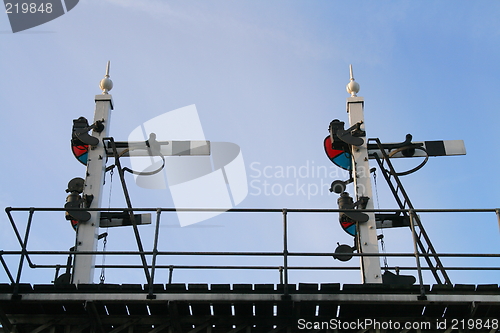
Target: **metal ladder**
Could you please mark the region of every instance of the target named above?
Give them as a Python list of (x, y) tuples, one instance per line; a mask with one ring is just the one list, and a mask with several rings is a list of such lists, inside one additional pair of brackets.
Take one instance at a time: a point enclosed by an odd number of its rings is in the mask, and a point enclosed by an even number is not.
[[(375, 141), (380, 152), (382, 155), (382, 159), (376, 152), (370, 156), (375, 159), (383, 175), (393, 194), (400, 209), (404, 209), (403, 214), (405, 217), (409, 217), (408, 210), (412, 210), (414, 208), (393, 166), (387, 153), (378, 138), (370, 139), (368, 141)], [(425, 230), (418, 215), (414, 213), (414, 225), (417, 243), (419, 251), (423, 254), (430, 254), (424, 257), (437, 283), (442, 284), (452, 285), (451, 281), (447, 273), (432, 244), (430, 239)]]

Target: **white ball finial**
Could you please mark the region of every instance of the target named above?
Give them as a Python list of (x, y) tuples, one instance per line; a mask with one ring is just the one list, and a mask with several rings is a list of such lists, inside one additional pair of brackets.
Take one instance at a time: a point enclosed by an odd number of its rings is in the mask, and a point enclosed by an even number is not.
[(108, 93), (113, 87), (113, 83), (111, 79), (109, 77), (110, 61), (107, 62), (106, 74), (104, 78), (100, 81), (100, 89), (102, 90), (102, 94), (108, 94)]
[(350, 65), (350, 81), (347, 85), (346, 88), (347, 92), (351, 94), (351, 97), (356, 97), (360, 89), (360, 85), (354, 80), (353, 73), (352, 65)]

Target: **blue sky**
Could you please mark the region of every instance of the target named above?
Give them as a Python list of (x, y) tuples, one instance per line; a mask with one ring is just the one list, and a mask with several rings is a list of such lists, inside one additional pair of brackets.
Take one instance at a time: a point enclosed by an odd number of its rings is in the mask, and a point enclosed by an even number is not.
[[(67, 182), (74, 177), (83, 177), (86, 169), (75, 160), (69, 148), (72, 120), (82, 115), (92, 120), (95, 96), (107, 61), (111, 60), (111, 77), (114, 83), (111, 134), (118, 140), (126, 140), (133, 129), (145, 122), (168, 111), (195, 104), (207, 139), (216, 142), (234, 142), (241, 147), (250, 186), (247, 198), (237, 207), (247, 208), (336, 208), (337, 196), (324, 190), (335, 178), (309, 175), (301, 178), (259, 175), (259, 170), (327, 166), (334, 175), (337, 170), (325, 156), (322, 145), (330, 120), (337, 118), (347, 122), (345, 86), (349, 79), (349, 64), (353, 64), (355, 78), (362, 87), (358, 95), (364, 97), (367, 135), (389, 142), (402, 141), (408, 132), (417, 140), (465, 140), (467, 156), (432, 158), (423, 169), (402, 179), (416, 208), (494, 208), (499, 206), (498, 107), (494, 97), (500, 89), (499, 73), (500, 3), (492, 1), (419, 2), (415, 1), (236, 1), (82, 0), (72, 11), (48, 23), (13, 35), (6, 15), (0, 15), (0, 98), (2, 109), (0, 199), (1, 207), (63, 207)], [(160, 238), (160, 250), (201, 251), (281, 251), (281, 219), (280, 215), (239, 215), (227, 213), (188, 228), (179, 228), (175, 215), (165, 215)], [(499, 252), (499, 229), (494, 213), (486, 214), (422, 214), (422, 221), (439, 252)], [(290, 215), (290, 251), (333, 252), (337, 242), (351, 244), (352, 239), (340, 229), (336, 214), (298, 215)], [(74, 231), (59, 213), (38, 216), (30, 243), (31, 249), (66, 250), (74, 244)], [(278, 283), (278, 272), (220, 271), (195, 272), (178, 270), (174, 275), (174, 282), (247, 283)], [(360, 283), (359, 272), (293, 272), (289, 275), (291, 282), (327, 282)], [(135, 207), (167, 207), (173, 204), (168, 191), (140, 189), (127, 179)], [(258, 190), (265, 180), (277, 187), (300, 183), (324, 189), (316, 194), (266, 195)], [(387, 252), (411, 252), (410, 233), (406, 230), (384, 230)], [(453, 283), (498, 283), (499, 273), (450, 272)], [(108, 249), (135, 250), (131, 229), (109, 230)], [(117, 176), (106, 184), (103, 205), (125, 207)], [(17, 249), (5, 215), (0, 218), (0, 249)], [(143, 282), (140, 270), (127, 276), (108, 269), (106, 282), (122, 283)], [(281, 259), (220, 258), (218, 263), (281, 265)], [(346, 264), (327, 258), (316, 259), (294, 259), (291, 265), (358, 265), (356, 258)], [(396, 208), (394, 200), (379, 176), (377, 207)], [(163, 258), (161, 264), (214, 264), (217, 258), (182, 258)], [(50, 282), (54, 271), (26, 271), (25, 281)], [(450, 265), (498, 265), (498, 261), (447, 260)], [(146, 243), (151, 244), (152, 227), (140, 228)], [(414, 159), (396, 163), (402, 169), (416, 165)], [(166, 272), (158, 274), (158, 282), (166, 282)], [(389, 257), (389, 265), (405, 264)]]

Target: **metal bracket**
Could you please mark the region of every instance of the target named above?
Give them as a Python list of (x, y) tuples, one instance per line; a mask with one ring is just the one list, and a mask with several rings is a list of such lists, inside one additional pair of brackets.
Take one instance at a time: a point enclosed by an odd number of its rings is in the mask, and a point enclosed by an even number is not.
[(362, 210), (363, 209), (366, 209), (367, 204), (370, 198), (368, 197), (363, 196), (359, 198), (359, 199), (355, 204), (354, 202), (354, 207), (360, 206)]
[(423, 147), (423, 143), (412, 143), (412, 134), (407, 134), (404, 141), (399, 143), (394, 143), (376, 144), (378, 143), (372, 144), (368, 143), (368, 150), (376, 150), (385, 149), (390, 152), (394, 149), (398, 149), (405, 157), (409, 157), (413, 156), (415, 152), (415, 148)]
[(83, 195), (83, 200), (85, 203), (86, 207), (90, 207), (91, 204), (94, 198), (94, 195), (90, 194), (87, 194)]
[(97, 120), (97, 121), (89, 127), (93, 129), (93, 130), (99, 133), (101, 133), (104, 129), (105, 128), (104, 124), (104, 120)]
[(95, 146), (99, 144), (99, 139), (93, 136), (88, 133), (92, 128), (99, 132), (99, 128), (101, 131), (105, 128), (100, 120), (98, 125), (97, 123), (89, 126), (88, 120), (84, 117), (80, 117), (77, 119), (73, 119), (72, 140), (85, 145)]
[(344, 128), (345, 123), (335, 118), (330, 124), (329, 128), (332, 145), (336, 141), (340, 140), (350, 145), (359, 146), (364, 145), (364, 140), (358, 136), (364, 136), (367, 134), (359, 128), (363, 122), (358, 122), (346, 130)]
[[(368, 197), (361, 197), (355, 204), (352, 199), (347, 192), (343, 192), (340, 196), (337, 202), (338, 202), (339, 209), (353, 210), (360, 205), (365, 207), (369, 199)], [(369, 216), (362, 212), (357, 212), (348, 211), (340, 213), (353, 220), (359, 222), (366, 222), (369, 220)]]

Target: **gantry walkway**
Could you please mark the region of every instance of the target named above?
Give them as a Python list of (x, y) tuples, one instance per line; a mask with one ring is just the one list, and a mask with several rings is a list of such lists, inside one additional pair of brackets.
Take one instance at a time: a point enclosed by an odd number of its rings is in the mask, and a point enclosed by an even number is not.
[[(414, 285), (314, 283), (288, 284), (288, 271), (293, 270), (360, 269), (356, 267), (290, 266), (288, 260), (292, 257), (333, 257), (336, 253), (289, 252), (287, 238), (288, 216), (296, 212), (307, 213), (336, 213), (347, 210), (323, 209), (271, 209), (263, 210), (233, 209), (230, 213), (268, 212), (282, 214), (283, 234), (283, 250), (275, 252), (167, 252), (159, 249), (156, 241), (151, 251), (96, 251), (76, 253), (72, 251), (38, 251), (27, 247), (31, 224), (36, 223), (35, 215), (48, 211), (61, 211), (61, 209), (35, 208), (8, 208), (7, 212), (21, 250), (0, 250), (0, 260), (7, 280), (0, 283), (0, 332), (56, 332), (73, 333), (113, 332), (218, 333), (347, 332), (500, 332), (500, 289), (497, 282), (490, 284), (428, 284), (438, 282), (424, 281), (422, 272), (430, 268), (420, 265), (420, 261), (427, 256), (482, 258), (491, 260), (487, 266), (444, 266), (447, 271), (500, 271), (499, 253), (420, 253), (417, 247), (414, 253), (353, 253), (352, 256), (388, 256), (413, 257), (416, 266), (399, 268), (417, 273), (418, 279)], [(71, 272), (72, 259), (66, 263), (38, 264), (37, 258), (61, 260), (61, 256), (90, 255), (108, 257), (106, 268), (124, 270), (146, 270), (148, 279), (136, 284), (71, 284), (69, 279), (61, 279), (55, 284), (24, 284), (23, 275), (27, 269), (56, 270), (56, 278), (62, 269)], [(194, 269), (200, 274), (207, 270), (269, 269), (279, 271), (279, 283), (259, 284), (198, 284), (172, 283), (173, 269)], [(187, 257), (226, 256), (282, 257), (282, 266), (221, 266), (158, 265), (156, 258), (174, 255)], [(122, 255), (145, 256), (147, 266), (116, 264), (110, 261), (112, 257)], [(411, 210), (407, 214), (430, 212), (468, 212), (493, 213), (500, 219), (499, 209), (464, 210)], [(24, 211), (28, 215), (23, 234), (13, 219), (12, 211)], [(161, 223), (161, 213), (172, 209), (133, 209), (140, 212), (156, 211), (156, 233)], [(170, 269), (169, 282), (155, 280), (155, 270)]]
[(500, 316), (500, 290), (498, 285), (425, 285), (426, 297), (422, 299), (419, 286), (358, 285), (350, 284), (308, 284), (288, 285), (286, 295), (284, 285), (262, 284), (211, 284), (155, 284), (153, 297), (149, 296), (148, 287), (138, 284), (116, 285), (112, 284), (74, 285), (38, 285), (20, 284), (18, 294), (14, 296), (14, 285), (0, 284), (0, 316), (4, 332), (187, 332), (232, 332), (436, 332), (440, 331), (437, 326), (447, 322), (447, 328), (480, 321), (489, 328), (460, 330), (470, 332), (497, 332)]

